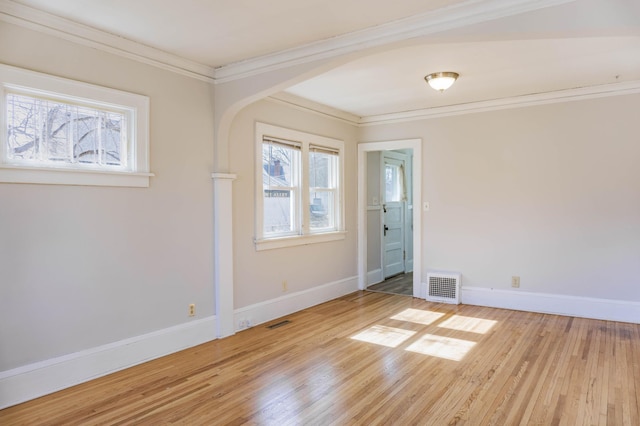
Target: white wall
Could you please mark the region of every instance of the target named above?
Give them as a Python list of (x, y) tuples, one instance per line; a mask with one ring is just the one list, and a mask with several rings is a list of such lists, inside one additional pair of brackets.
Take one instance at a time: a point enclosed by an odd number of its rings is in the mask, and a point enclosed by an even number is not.
[[(210, 85), (202, 82), (2, 22), (0, 28), (0, 60), (6, 64), (150, 96), (151, 171), (156, 174), (147, 189), (37, 185), (0, 184), (0, 372), (17, 367), (99, 346), (214, 315), (212, 220), (213, 111)], [(189, 303), (196, 303), (197, 316), (189, 319), (187, 312)]]
[(511, 291), (510, 279), (513, 274), (521, 277), (521, 291), (640, 302), (638, 283), (640, 275), (640, 153), (638, 118), (640, 94), (613, 97), (362, 128), (361, 141), (389, 140), (421, 137), (423, 141), (423, 201), (430, 201), (430, 211), (423, 213), (423, 283), (428, 269), (459, 270), (463, 275), (463, 285)]
[[(356, 247), (357, 237), (356, 209), (357, 205), (357, 160), (356, 155), (357, 127), (270, 101), (264, 100), (247, 106), (236, 117), (231, 128), (229, 153), (230, 157), (230, 170), (239, 177), (233, 182), (234, 254), (234, 299), (236, 309), (285, 296), (289, 293), (306, 291), (318, 286), (354, 277), (357, 273)], [(346, 240), (261, 251), (256, 251), (254, 246), (255, 228), (255, 183), (254, 175), (256, 168), (254, 158), (256, 121), (342, 140), (345, 142), (345, 195)], [(287, 281), (288, 291), (283, 293), (282, 281)]]

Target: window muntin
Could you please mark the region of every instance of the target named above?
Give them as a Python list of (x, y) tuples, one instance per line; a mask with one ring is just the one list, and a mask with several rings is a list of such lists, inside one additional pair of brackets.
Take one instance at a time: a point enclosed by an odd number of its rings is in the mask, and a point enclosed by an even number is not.
[(85, 165), (94, 168), (126, 168), (128, 159), (127, 146), (127, 129), (128, 115), (121, 111), (112, 111), (74, 104), (58, 100), (11, 92), (6, 95), (7, 127), (7, 135), (6, 158), (8, 163), (22, 164), (33, 166), (64, 167)]
[(259, 167), (256, 177), (257, 186), (260, 190), (256, 194), (256, 246), (258, 250), (345, 238), (343, 233), (342, 168), (343, 142), (338, 140), (269, 125), (262, 123), (256, 123), (256, 150)]
[(35, 72), (0, 64), (0, 183), (21, 183), (110, 186), (149, 187), (149, 178), (154, 175), (149, 172), (149, 97)]

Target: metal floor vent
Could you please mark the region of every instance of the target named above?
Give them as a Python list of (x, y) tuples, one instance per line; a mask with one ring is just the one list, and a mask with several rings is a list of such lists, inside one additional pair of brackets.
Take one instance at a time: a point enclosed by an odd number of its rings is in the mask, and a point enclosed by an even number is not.
[(289, 320), (283, 320), (283, 321), (267, 326), (266, 328), (270, 329), (274, 329), (288, 324), (292, 322)]
[(428, 284), (426, 300), (436, 302), (454, 304), (460, 304), (460, 287), (461, 275), (457, 273), (432, 272), (427, 274), (427, 278)]

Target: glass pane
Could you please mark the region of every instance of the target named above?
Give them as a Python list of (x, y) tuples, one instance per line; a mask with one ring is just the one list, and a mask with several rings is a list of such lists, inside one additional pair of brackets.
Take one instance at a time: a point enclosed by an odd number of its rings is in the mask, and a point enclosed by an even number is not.
[(65, 164), (82, 163), (105, 166), (122, 166), (127, 163), (123, 157), (126, 132), (122, 131), (125, 121), (124, 114), (111, 112), (17, 94), (7, 94), (7, 151), (9, 159), (30, 161), (44, 163), (61, 163)]
[(335, 178), (336, 165), (338, 156), (325, 153), (317, 152), (311, 152), (309, 159), (309, 186), (312, 188), (334, 188), (336, 179)]
[(283, 234), (290, 233), (295, 230), (294, 222), (295, 214), (293, 207), (295, 204), (295, 191), (289, 190), (265, 189), (263, 202), (264, 214), (264, 235)]
[(277, 144), (263, 143), (262, 148), (263, 168), (263, 231), (265, 236), (294, 233), (298, 230), (296, 208), (298, 201), (296, 195), (297, 169), (299, 150)]
[(311, 230), (330, 229), (336, 229), (335, 212), (335, 201), (336, 191), (322, 191), (312, 190), (310, 193), (310, 226)]
[(385, 164), (385, 201), (390, 202), (401, 201), (402, 197), (400, 174), (400, 167), (396, 165), (390, 164)]

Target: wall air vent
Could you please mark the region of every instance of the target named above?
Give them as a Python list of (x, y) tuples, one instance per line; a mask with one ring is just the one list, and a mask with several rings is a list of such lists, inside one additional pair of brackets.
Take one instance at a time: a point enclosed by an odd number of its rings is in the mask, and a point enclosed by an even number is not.
[(427, 291), (426, 300), (434, 302), (454, 304), (460, 304), (460, 296), (461, 276), (459, 273), (447, 272), (431, 272), (427, 274)]

